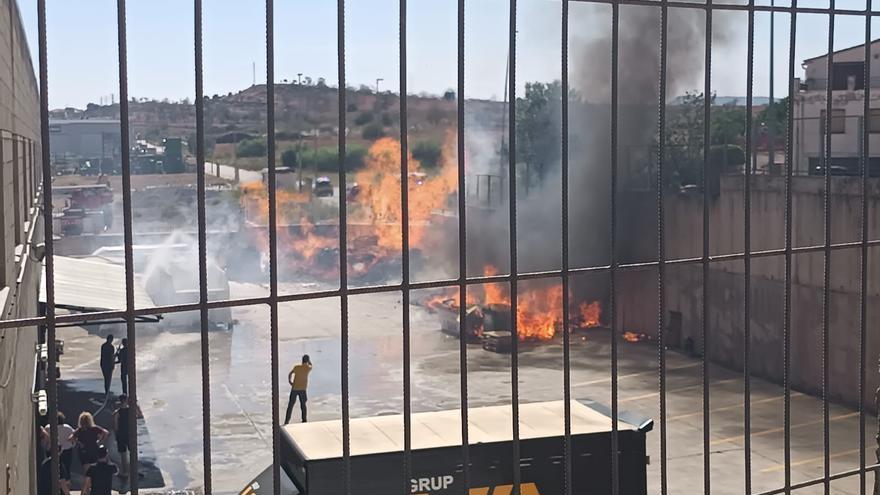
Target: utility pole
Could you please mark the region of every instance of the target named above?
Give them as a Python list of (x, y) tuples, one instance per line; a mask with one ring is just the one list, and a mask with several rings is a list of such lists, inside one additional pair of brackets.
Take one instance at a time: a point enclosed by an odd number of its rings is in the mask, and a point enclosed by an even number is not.
[(252, 62), (252, 86), (255, 86), (256, 84), (256, 78), (255, 74), (256, 74), (255, 66), (255, 62)]
[(379, 83), (385, 80), (382, 78), (377, 78), (376, 81), (376, 93), (378, 96), (379, 92)]
[(303, 73), (299, 73), (297, 74), (298, 78), (297, 84), (300, 85), (301, 85), (302, 77)]
[[(774, 34), (774, 16), (775, 12), (771, 9), (770, 16), (770, 47), (769, 62), (770, 66), (769, 81), (769, 100), (767, 110), (767, 114), (772, 122), (768, 122), (768, 172), (772, 172), (773, 167), (775, 163), (775, 136), (773, 123), (774, 115), (773, 107), (774, 105), (774, 47), (775, 43)], [(775, 6), (775, 0), (771, 0), (771, 8)]]

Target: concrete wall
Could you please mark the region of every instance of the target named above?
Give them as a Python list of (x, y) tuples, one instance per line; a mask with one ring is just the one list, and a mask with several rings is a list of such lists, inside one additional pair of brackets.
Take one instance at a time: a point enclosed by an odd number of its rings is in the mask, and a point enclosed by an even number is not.
[[(37, 315), (37, 297), (40, 278), (40, 263), (35, 261), (29, 247), (42, 241), (42, 221), (34, 202), (39, 200), (37, 185), (41, 179), (37, 169), (40, 162), (38, 88), (16, 0), (0, 0), (0, 145), (0, 241), (0, 318), (5, 319)], [(34, 407), (30, 400), (34, 376), (34, 346), (37, 341), (37, 328), (0, 329), (0, 416), (3, 426), (0, 430), (0, 495), (35, 493), (34, 477), (35, 431)], [(31, 8), (35, 4), (23, 2)]]
[[(829, 342), (829, 383), (832, 399), (852, 405), (858, 404), (860, 258), (858, 249), (834, 250), (831, 258)], [(818, 394), (821, 388), (822, 352), (821, 344), (824, 272), (822, 252), (793, 255), (792, 290), (792, 383), (796, 389)], [(752, 259), (751, 274), (751, 368), (755, 375), (782, 383), (782, 332), (784, 289), (784, 256), (777, 255)], [(713, 361), (735, 369), (743, 368), (744, 262), (738, 260), (713, 263), (709, 276), (710, 313), (707, 320), (708, 350)], [(750, 202), (752, 252), (784, 248), (785, 216), (784, 179), (760, 175), (753, 179)], [(721, 194), (709, 204), (710, 255), (738, 253), (744, 251), (743, 208), (743, 178), (726, 176), (722, 180)], [(700, 257), (702, 249), (702, 195), (669, 194), (666, 203), (666, 252), (668, 259)], [(656, 335), (656, 269), (648, 269), (620, 274), (618, 318), (624, 329)], [(698, 265), (668, 265), (666, 280), (667, 310), (682, 312), (682, 340), (691, 337), (699, 350), (702, 346), (699, 337), (701, 319), (702, 271)], [(823, 244), (823, 177), (794, 177), (792, 185), (793, 245), (798, 248)], [(857, 178), (834, 177), (832, 181), (831, 215), (833, 243), (858, 242), (860, 230), (860, 184)], [(868, 264), (868, 319), (866, 404), (873, 410), (873, 391), (880, 383), (875, 367), (880, 353), (880, 335), (875, 330), (880, 324), (880, 265), (880, 248), (870, 248)], [(869, 185), (869, 239), (877, 239), (880, 234), (880, 181), (872, 179)]]

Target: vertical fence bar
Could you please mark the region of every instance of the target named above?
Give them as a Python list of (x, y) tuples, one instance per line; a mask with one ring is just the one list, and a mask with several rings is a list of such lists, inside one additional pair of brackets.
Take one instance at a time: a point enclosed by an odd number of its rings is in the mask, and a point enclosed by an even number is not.
[[(126, 0), (117, 0), (118, 65), (119, 69), (119, 109), (120, 113), (123, 204), (126, 311), (125, 317), (129, 352), (127, 354), (129, 375), (128, 376), (129, 401), (136, 412), (138, 406), (136, 357), (137, 352), (134, 310), (133, 224), (132, 215), (130, 141), (129, 107), (127, 71), (127, 51)], [(131, 445), (130, 452), (130, 486), (132, 495), (137, 495), (139, 482), (137, 427), (137, 414), (130, 414), (128, 418)]]
[(859, 419), (859, 495), (866, 495), (866, 457), (865, 453), (866, 443), (866, 435), (865, 426), (866, 412), (864, 403), (865, 399), (867, 320), (868, 262), (868, 179), (871, 165), (869, 141), (872, 123), (870, 104), (872, 86), (871, 69), (871, 44), (872, 0), (866, 0), (864, 60), (865, 67), (864, 78), (863, 122), (862, 131), (862, 170), (860, 200), (860, 266), (859, 311), (859, 374), (858, 391), (859, 403), (858, 407)]
[[(343, 451), (343, 495), (350, 495), (351, 491), (350, 434), (349, 371), (348, 281), (347, 248), (347, 203), (340, 197), (338, 202), (339, 208), (339, 245), (341, 344), (342, 445)], [(345, 162), (346, 148), (346, 89), (345, 66), (345, 0), (337, 0), (337, 58), (339, 103), (338, 108), (338, 181), (342, 188), (346, 182)]]
[(203, 80), (203, 45), (202, 0), (194, 0), (195, 90), (196, 134), (197, 213), (198, 218), (197, 222), (199, 279), (201, 369), (202, 389), (202, 407), (204, 492), (208, 494), (212, 493), (211, 450), (211, 431), (209, 337), (208, 328), (209, 318), (208, 311), (206, 215), (204, 103)]
[[(750, 210), (752, 175), (757, 163), (748, 163), (744, 168), (744, 200), (743, 217), (744, 221), (743, 236), (744, 255), (743, 262), (743, 376), (744, 383), (743, 394), (743, 443), (744, 477), (745, 493), (750, 494), (752, 489), (751, 476), (751, 316), (751, 219)], [(755, 23), (754, 0), (749, 0), (747, 47), (747, 82), (745, 143), (747, 162), (754, 157), (753, 148), (755, 148), (754, 135), (753, 101), (754, 91), (754, 41)]]
[(615, 2), (611, 6), (612, 10), (611, 77), (610, 126), (610, 143), (611, 149), (610, 164), (611, 168), (610, 183), (610, 224), (609, 228), (610, 238), (609, 303), (611, 335), (611, 475), (612, 495), (619, 495), (619, 459), (618, 432), (619, 400), (618, 379), (619, 375), (618, 364), (619, 341), (617, 323), (616, 294), (617, 266), (616, 236), (617, 232), (617, 180), (619, 151), (618, 146), (618, 124), (619, 20), (619, 4)]
[(656, 205), (657, 211), (657, 244), (658, 270), (657, 274), (658, 320), (658, 344), (660, 445), (661, 494), (666, 495), (668, 487), (667, 478), (666, 371), (666, 334), (664, 326), (665, 300), (665, 258), (664, 217), (665, 213), (664, 202), (664, 189), (665, 185), (664, 176), (665, 149), (666, 91), (668, 7), (667, 0), (662, 0), (660, 11), (660, 53), (658, 107), (658, 146), (657, 187)]
[(517, 179), (516, 162), (516, 88), (515, 84), (516, 62), (516, 14), (517, 0), (509, 0), (509, 30), (508, 63), (509, 73), (507, 90), (508, 94), (508, 139), (509, 143), (508, 154), (509, 193), (510, 275), (511, 353), (511, 393), (513, 456), (513, 495), (520, 495), (521, 482), (520, 453), (518, 365), (519, 361), (518, 350), (519, 345), (517, 318), (518, 294), (516, 190)]
[[(45, 290), (46, 296), (45, 313), (46, 343), (48, 347), (48, 386), (47, 394), (50, 438), (51, 474), (50, 484), (51, 494), (59, 493), (60, 478), (60, 463), (58, 443), (58, 421), (56, 420), (58, 408), (57, 381), (57, 361), (53, 358), (57, 355), (56, 340), (54, 279), (54, 257), (52, 187), (52, 179), (50, 155), (47, 48), (46, 0), (37, 0), (38, 27), (40, 124), (41, 142), (43, 219), (45, 250)], [(4, 165), (0, 159), (0, 166)]]
[[(793, 142), (794, 105), (790, 104), (788, 109), (787, 122), (785, 195), (785, 235), (784, 250), (785, 264), (784, 287), (783, 328), (783, 380), (784, 394), (783, 419), (784, 479), (784, 489), (786, 494), (791, 494), (791, 324), (792, 244), (792, 177), (793, 167), (792, 154), (794, 149)], [(796, 44), (797, 0), (791, 0), (791, 8), (789, 50), (789, 68), (788, 81), (793, 82), (795, 78), (795, 50)]]
[(830, 494), (830, 437), (829, 396), (828, 383), (829, 379), (828, 366), (828, 346), (830, 315), (831, 238), (831, 186), (832, 104), (833, 72), (833, 43), (835, 18), (834, 14), (835, 0), (829, 0), (830, 7), (827, 51), (826, 106), (824, 144), (823, 156), (824, 174), (823, 217), (824, 242), (823, 259), (823, 303), (821, 345), (822, 353), (822, 386), (823, 462), (823, 482), (825, 495)]
[(701, 319), (702, 363), (703, 427), (704, 493), (709, 495), (711, 491), (710, 452), (710, 431), (709, 354), (707, 323), (709, 316), (709, 240), (709, 188), (710, 184), (707, 179), (709, 176), (711, 135), (710, 130), (711, 108), (712, 27), (712, 0), (707, 0), (707, 8), (705, 14), (705, 49), (704, 62), (703, 155), (702, 228), (702, 296)]
[(569, 103), (568, 44), (569, 14), (569, 1), (563, 1), (561, 8), (561, 153), (561, 236), (562, 282), (563, 378), (564, 412), (563, 472), (563, 482), (564, 490), (562, 495), (572, 495), (571, 418), (570, 304), (569, 249), (569, 160), (568, 125)]
[(271, 371), (272, 440), (273, 452), (272, 474), (274, 495), (281, 495), (280, 484), (280, 438), (278, 356), (278, 292), (277, 217), (276, 191), (277, 183), (276, 177), (275, 140), (274, 44), (274, 0), (266, 0), (266, 72), (267, 106), (267, 147), (269, 238), (270, 262), (270, 294), (269, 298), (270, 314), (270, 337)]
[[(468, 420), (468, 377), (466, 320), (467, 314), (467, 232), (465, 154), (465, 68), (464, 64), (465, 52), (465, 0), (458, 0), (457, 51), (457, 125), (458, 209), (459, 259), (459, 352), (460, 378), (462, 459), (463, 495), (468, 495), (470, 491), (469, 429)], [(479, 190), (477, 190), (477, 200), (479, 203)]]
[[(403, 495), (410, 494), (410, 481), (412, 469), (412, 458), (411, 389), (410, 307), (410, 258), (408, 192), (409, 187), (408, 170), (407, 86), (407, 30), (406, 26), (407, 8), (407, 0), (399, 0), (399, 54), (400, 148), (401, 207), (402, 254), (401, 258), (402, 278), (403, 382), (404, 466)], [(461, 305), (467, 306), (463, 300)]]

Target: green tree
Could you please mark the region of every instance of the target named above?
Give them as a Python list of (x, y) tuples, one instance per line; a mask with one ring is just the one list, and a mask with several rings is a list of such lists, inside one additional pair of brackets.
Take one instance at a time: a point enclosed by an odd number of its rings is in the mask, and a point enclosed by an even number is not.
[(385, 136), (384, 128), (381, 125), (373, 123), (363, 127), (362, 134), (363, 139), (373, 141)]
[(768, 105), (757, 115), (756, 122), (759, 125), (766, 125), (769, 131), (773, 132), (777, 139), (781, 136), (784, 136), (787, 129), (787, 121), (789, 102), (789, 98), (787, 97), (780, 100), (775, 101), (773, 105)]
[(239, 157), (257, 157), (266, 155), (267, 151), (265, 138), (255, 138), (253, 139), (245, 139), (239, 143), (236, 150)]
[(370, 111), (366, 111), (357, 115), (354, 120), (354, 124), (360, 126), (364, 125), (373, 121), (374, 119), (374, 113)]
[(744, 107), (734, 106), (720, 106), (712, 108), (711, 113), (710, 137), (712, 145), (736, 144), (744, 141), (746, 116), (746, 112)]
[(535, 82), (526, 84), (524, 96), (517, 99), (516, 116), (516, 129), (517, 159), (529, 163), (539, 179), (543, 177), (548, 165), (559, 160), (560, 154), (561, 130), (559, 124), (562, 93), (561, 84), (558, 80), (550, 83)]
[(412, 156), (419, 161), (424, 168), (435, 168), (439, 163), (442, 152), (440, 143), (432, 141), (418, 141), (412, 148)]
[(287, 168), (294, 169), (298, 168), (298, 157), (296, 149), (287, 149), (281, 154), (281, 158), (282, 166)]

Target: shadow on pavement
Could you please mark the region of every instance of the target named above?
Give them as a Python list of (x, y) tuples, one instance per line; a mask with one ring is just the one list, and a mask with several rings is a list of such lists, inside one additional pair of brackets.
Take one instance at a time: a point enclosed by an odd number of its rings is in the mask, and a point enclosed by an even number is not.
[[(105, 444), (110, 453), (111, 461), (120, 467), (120, 455), (117, 451), (113, 425), (112, 413), (115, 406), (115, 395), (111, 392), (110, 402), (102, 410), (101, 407), (104, 402), (104, 395), (96, 390), (103, 389), (103, 381), (79, 379), (58, 381), (58, 391), (59, 409), (65, 414), (68, 423), (75, 428), (78, 416), (83, 410), (94, 414), (101, 409), (95, 417), (96, 423), (111, 432)], [(156, 463), (156, 457), (144, 419), (138, 419), (137, 437), (140, 478), (138, 486), (142, 488), (161, 488), (165, 486), (164, 478)], [(75, 448), (71, 470), (71, 490), (80, 490), (84, 480), (84, 473)], [(128, 480), (116, 477), (113, 488), (121, 493), (128, 493)]]

